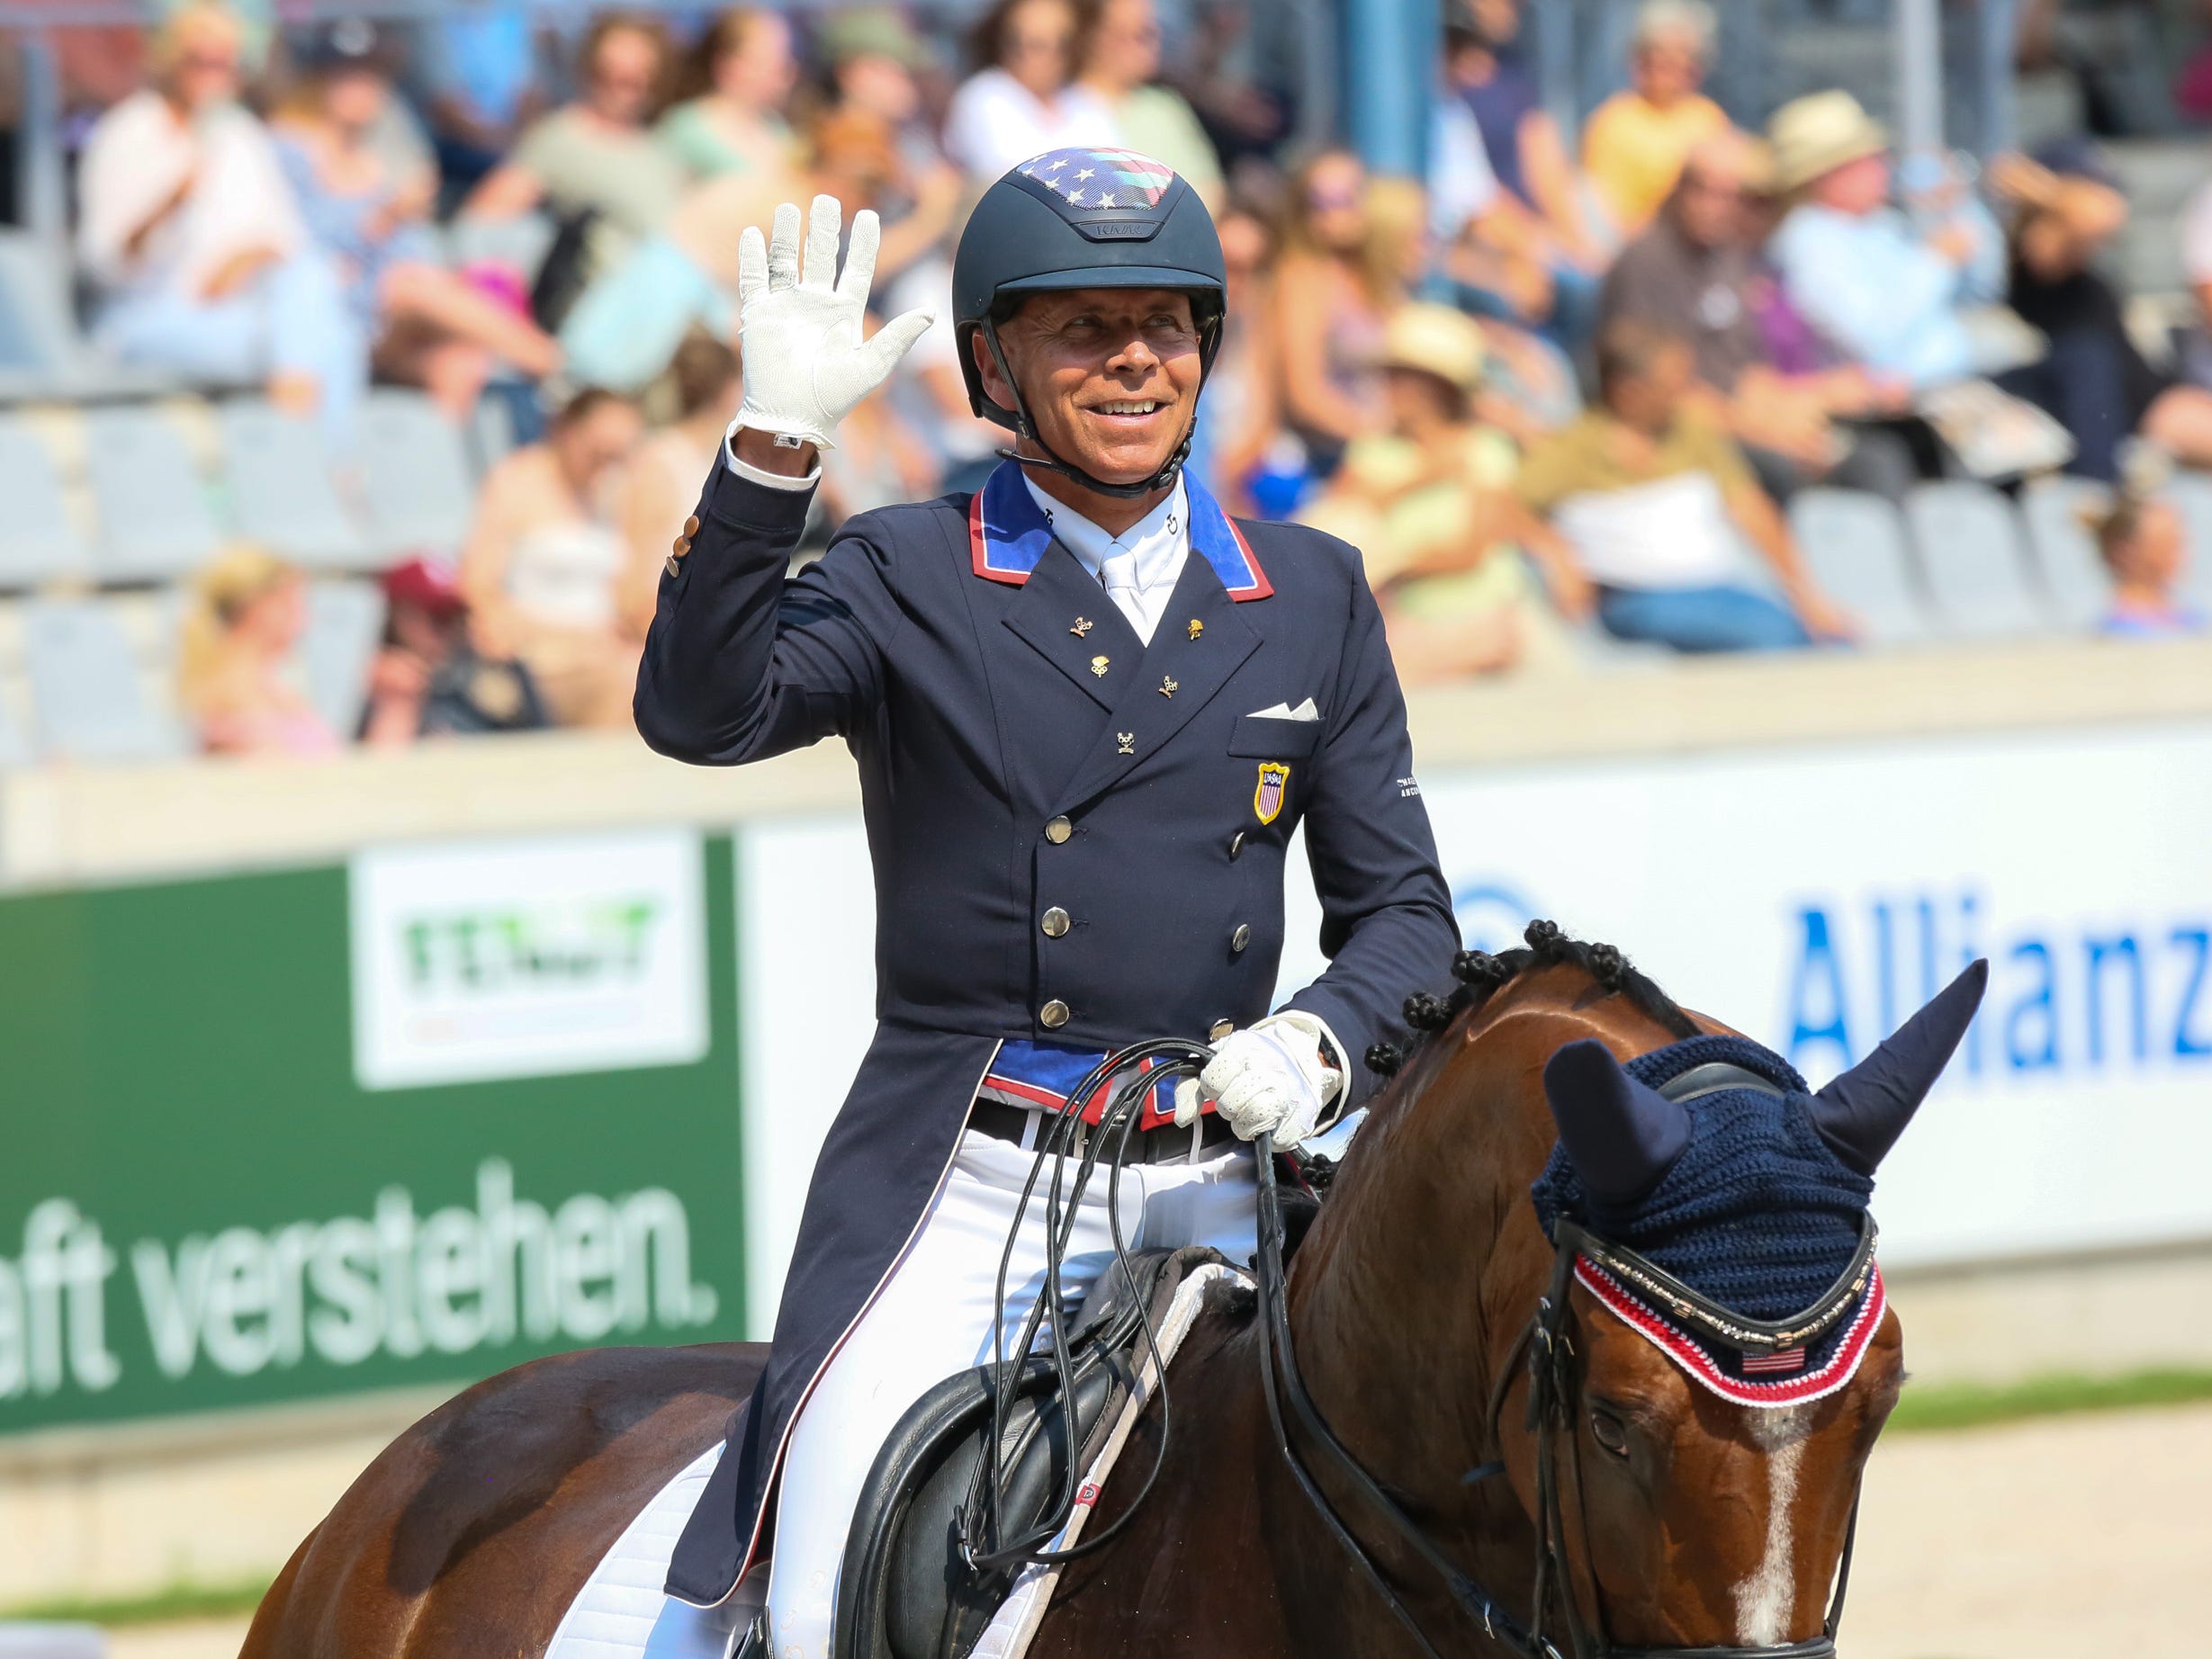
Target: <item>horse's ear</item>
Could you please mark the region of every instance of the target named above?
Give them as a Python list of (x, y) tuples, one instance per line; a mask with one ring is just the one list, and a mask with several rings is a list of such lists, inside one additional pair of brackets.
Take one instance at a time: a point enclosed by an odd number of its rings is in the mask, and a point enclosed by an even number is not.
[(1988, 960), (1979, 958), (1865, 1060), (1835, 1079), (1813, 1096), (1811, 1113), (1820, 1134), (1838, 1157), (1862, 1175), (1872, 1176), (1942, 1072), (1979, 1007), (1988, 982)]
[(1629, 1076), (1602, 1043), (1586, 1038), (1554, 1052), (1543, 1072), (1544, 1090), (1561, 1140), (1586, 1191), (1606, 1206), (1632, 1205), (1648, 1194), (1670, 1169), (1687, 1143), (1692, 1125), (1686, 1108)]

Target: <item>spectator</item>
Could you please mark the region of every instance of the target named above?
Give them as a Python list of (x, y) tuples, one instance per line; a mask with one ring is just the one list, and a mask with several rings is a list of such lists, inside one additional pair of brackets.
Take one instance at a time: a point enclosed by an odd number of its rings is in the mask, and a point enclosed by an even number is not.
[(415, 59), (421, 80), (421, 93), (443, 180), (456, 193), (469, 190), (497, 167), (522, 129), (543, 111), (536, 44), (529, 7), (514, 0), (480, 0), (473, 4), (439, 8), (435, 17), (418, 26)]
[(489, 660), (478, 655), (469, 638), (468, 607), (455, 572), (445, 560), (421, 554), (405, 560), (388, 572), (382, 583), (387, 606), (384, 640), (372, 666), (361, 737), (373, 747), (401, 747), (425, 737), (537, 730), (549, 723), (528, 670), (515, 660)]
[(1865, 367), (1921, 389), (1969, 378), (1994, 365), (1980, 347), (1965, 315), (1965, 306), (1996, 299), (2002, 281), (2004, 244), (1993, 220), (1967, 195), (1929, 203), (1926, 219), (1916, 223), (1889, 206), (1892, 180), (1886, 134), (1847, 92), (1827, 92), (1797, 100), (1776, 113), (1770, 128), (1777, 186), (1797, 199), (1769, 245), (1792, 301), (1813, 326)]
[(2208, 624), (2203, 614), (2177, 596), (2175, 590), (2189, 557), (2184, 523), (2172, 502), (2123, 491), (2109, 508), (2093, 519), (2091, 528), (2114, 585), (2110, 605), (2099, 631), (2115, 638), (2154, 638), (2201, 633)]
[(1081, 19), (1083, 68), (1079, 84), (1110, 112), (1125, 146), (1164, 163), (1188, 181), (1212, 210), (1223, 206), (1224, 184), (1218, 158), (1191, 108), (1180, 94), (1157, 83), (1161, 69), (1162, 31), (1153, 0), (1084, 0)]
[(1272, 76), (1266, 67), (1268, 56), (1252, 36), (1249, 0), (1198, 0), (1189, 13), (1193, 36), (1177, 53), (1175, 82), (1190, 102), (1226, 171), (1234, 175), (1239, 164), (1250, 161), (1272, 165), (1273, 148), (1289, 132), (1291, 98), (1279, 74)]
[(1019, 163), (1056, 148), (1117, 146), (1123, 140), (1111, 112), (1094, 94), (1071, 82), (1076, 20), (1072, 0), (1000, 0), (984, 16), (973, 37), (973, 51), (981, 67), (956, 92), (945, 120), (944, 146), (949, 157), (977, 184), (992, 183)]
[[(994, 422), (976, 417), (970, 408), (949, 300), (952, 278), (951, 254), (966, 220), (965, 210), (956, 211), (937, 246), (925, 253), (884, 289), (879, 311), (893, 317), (914, 309), (928, 309), (933, 313), (933, 323), (903, 358), (893, 384), (895, 401), (911, 426), (933, 448), (940, 492), (967, 493), (978, 490), (1000, 461), (998, 451), (1010, 442), (1009, 435)], [(1201, 415), (1216, 395), (1211, 376), (1206, 399), (1200, 402)]]
[(928, 121), (922, 118), (923, 97), (916, 73), (931, 61), (928, 49), (895, 8), (862, 6), (836, 12), (823, 21), (818, 40), (831, 74), (833, 112), (868, 113), (889, 124), (895, 135), (904, 190), (913, 193), (911, 198), (895, 191), (878, 206), (886, 227), (895, 225), (920, 208), (935, 207), (949, 215), (960, 194), (959, 173), (948, 163)]
[[(1563, 663), (1566, 641), (1543, 598), (1546, 587), (1560, 611), (1578, 618), (1588, 613), (1591, 593), (1563, 539), (1529, 513), (1513, 492), (1517, 454), (1510, 438), (1477, 417), (1487, 355), (1479, 326), (1454, 309), (1426, 303), (1407, 305), (1391, 316), (1380, 354), (1390, 428), (1354, 439), (1326, 495), (1300, 516), (1361, 546), (1383, 608), (1393, 655), (1402, 676), (1412, 681), (1446, 679), (1533, 662)], [(1543, 574), (1541, 587), (1520, 549), (1533, 553)]]
[(1273, 337), (1268, 326), (1272, 237), (1265, 221), (1251, 210), (1232, 202), (1216, 219), (1227, 279), (1227, 300), (1220, 339), (1200, 405), (1191, 465), (1234, 512), (1248, 512), (1259, 507), (1253, 488), (1281, 436)]
[(636, 578), (622, 598), (626, 626), (642, 637), (652, 616), (660, 572), (700, 494), (701, 481), (715, 464), (727, 427), (736, 416), (742, 392), (739, 357), (730, 345), (704, 332), (694, 332), (679, 345), (670, 368), (678, 409), (677, 419), (643, 439), (626, 471), (622, 490), (620, 516)]
[(706, 179), (735, 171), (783, 179), (795, 169), (797, 141), (784, 114), (798, 75), (787, 22), (778, 12), (740, 5), (724, 13), (698, 43), (690, 66), (688, 96), (662, 117), (655, 134), (693, 179)]
[(580, 392), (557, 414), (544, 442), (514, 451), (492, 468), (484, 481), (462, 564), (462, 586), (472, 611), (472, 637), (479, 654), (494, 661), (519, 660), (527, 668), (551, 715), (561, 725), (626, 728), (642, 636), (623, 616), (633, 560), (616, 518), (621, 480), (643, 431), (635, 406), (616, 394), (597, 388)]
[(1568, 256), (1585, 268), (1596, 268), (1600, 256), (1587, 222), (1583, 184), (1555, 121), (1542, 108), (1536, 83), (1511, 51), (1521, 28), (1517, 0), (1456, 0), (1446, 15), (1445, 66), (1448, 94), (1470, 113), (1493, 176), (1513, 201), (1536, 216)]
[(1694, 148), (1659, 218), (1624, 249), (1606, 278), (1600, 308), (1604, 319), (1631, 318), (1688, 340), (1694, 352), (1699, 395), (1739, 440), (1768, 490), (1783, 496), (1817, 480), (1900, 498), (1918, 476), (1911, 449), (1892, 433), (1841, 427), (1837, 417), (1888, 413), (1902, 393), (1853, 367), (1827, 367), (1785, 374), (1771, 350), (1766, 325), (1777, 301), (1776, 285), (1752, 239), (1755, 227), (1748, 196), (1757, 160), (1749, 140), (1732, 130)]
[(560, 339), (573, 380), (627, 393), (640, 392), (667, 370), (681, 341), (695, 329), (733, 340), (737, 327), (737, 251), (744, 227), (768, 225), (778, 204), (799, 193), (744, 174), (727, 174), (693, 187), (679, 202), (666, 227), (638, 243), (592, 280), (562, 319)]
[(240, 104), (239, 26), (220, 4), (194, 0), (171, 15), (154, 45), (159, 83), (116, 104), (94, 126), (79, 168), (80, 251), (88, 274), (100, 293), (94, 337), (120, 357), (213, 382), (264, 381), (272, 401), (296, 414), (319, 411), (333, 447), (345, 448), (367, 374), (367, 343), (359, 322), (347, 309), (333, 263), (312, 246), (266, 129)]
[(1647, 0), (1638, 13), (1632, 51), (1631, 87), (1605, 101), (1590, 116), (1584, 131), (1584, 166), (1598, 196), (1622, 236), (1633, 236), (1645, 226), (1673, 188), (1686, 158), (1696, 144), (1730, 125), (1724, 112), (1700, 91), (1716, 26), (1711, 7), (1701, 0)]
[(1281, 369), (1285, 419), (1307, 447), (1316, 474), (1326, 477), (1350, 440), (1383, 425), (1382, 393), (1377, 363), (1384, 319), (1397, 279), (1377, 272), (1371, 259), (1367, 176), (1359, 158), (1346, 151), (1330, 149), (1312, 158), (1294, 177), (1273, 295), (1272, 345)]
[(2186, 465), (2212, 466), (2212, 392), (2182, 383), (2148, 363), (2126, 329), (2123, 300), (2093, 264), (2098, 254), (2126, 225), (2128, 205), (2119, 191), (2088, 169), (2085, 154), (2064, 174), (2021, 156), (1999, 157), (1988, 169), (1992, 190), (2014, 205), (2008, 300), (2019, 316), (2050, 340), (2047, 358), (2001, 376), (2001, 385), (2045, 408), (2065, 426), (2077, 446), (2073, 471), (2109, 483), (2119, 480), (2119, 447), (2130, 435), (2140, 435)]
[[(1781, 516), (1733, 442), (1689, 399), (1695, 361), (1687, 342), (1638, 322), (1619, 321), (1607, 327), (1597, 343), (1601, 404), (1531, 451), (1518, 478), (1523, 500), (1561, 531), (1598, 593), (1597, 614), (1606, 631), (1622, 639), (1659, 642), (1686, 652), (1782, 649), (1847, 635), (1848, 623), (1812, 583)], [(1790, 604), (1788, 608), (1736, 580), (1735, 535), (1740, 532), (1771, 565)]]
[(437, 249), (424, 220), (436, 187), (428, 170), (399, 177), (372, 139), (391, 97), (371, 24), (348, 18), (320, 32), (300, 58), (304, 77), (274, 123), (278, 152), (310, 236), (337, 264), (356, 325), (375, 343), (377, 365), (390, 377), (425, 385), (456, 420), (468, 417), (496, 359), (535, 379), (559, 367), (559, 347), (527, 318), (437, 263)]
[(306, 623), (305, 582), (298, 571), (259, 547), (242, 544), (230, 547), (193, 578), (182, 626), (179, 662), (179, 700), (197, 725), (202, 748), (210, 754), (319, 756), (335, 752), (337, 740), (298, 686), (298, 649)]
[(531, 123), (507, 160), (480, 183), (464, 207), (465, 214), (496, 220), (514, 217), (543, 205), (562, 220), (597, 219), (588, 267), (603, 271), (625, 247), (664, 225), (684, 189), (684, 171), (670, 151), (654, 142), (647, 127), (667, 78), (668, 51), (664, 32), (652, 19), (615, 13), (600, 15), (585, 34), (580, 53), (583, 84), (581, 98)]

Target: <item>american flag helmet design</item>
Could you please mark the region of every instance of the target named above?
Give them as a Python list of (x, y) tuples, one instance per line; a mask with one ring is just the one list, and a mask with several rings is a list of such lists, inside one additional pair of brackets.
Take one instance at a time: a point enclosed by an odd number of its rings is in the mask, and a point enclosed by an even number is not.
[(1139, 211), (1156, 207), (1178, 176), (1165, 164), (1129, 149), (1069, 148), (1046, 152), (1020, 166), (1017, 173), (1072, 207), (1105, 210)]

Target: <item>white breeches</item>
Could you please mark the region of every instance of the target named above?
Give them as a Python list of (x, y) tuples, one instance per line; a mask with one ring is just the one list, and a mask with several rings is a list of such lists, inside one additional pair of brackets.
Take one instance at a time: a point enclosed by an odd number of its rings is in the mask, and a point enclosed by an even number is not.
[[(971, 1131), (965, 1134), (940, 1193), (884, 1287), (830, 1361), (801, 1409), (786, 1451), (774, 1532), (768, 1605), (777, 1659), (830, 1659), (835, 1583), (859, 1492), (887, 1433), (920, 1394), (946, 1377), (994, 1359), (994, 1287), (1033, 1152)], [(1196, 1164), (1129, 1165), (1121, 1175), (1122, 1235), (1130, 1249), (1211, 1245), (1241, 1267), (1249, 1265), (1255, 1245), (1255, 1179), (1251, 1150), (1239, 1144)], [(1084, 1196), (1062, 1265), (1061, 1283), (1070, 1313), (1113, 1259), (1102, 1166)], [(1039, 1179), (1008, 1269), (1004, 1342), (1012, 1345), (1044, 1283), (1046, 1173)]]

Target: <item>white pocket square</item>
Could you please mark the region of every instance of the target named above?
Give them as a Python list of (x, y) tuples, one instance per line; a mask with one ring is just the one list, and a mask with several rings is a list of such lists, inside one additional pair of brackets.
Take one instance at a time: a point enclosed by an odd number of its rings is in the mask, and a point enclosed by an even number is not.
[(1317, 722), (1319, 718), (1317, 707), (1309, 695), (1293, 708), (1281, 702), (1253, 713), (1246, 718), (1274, 719), (1300, 722)]

